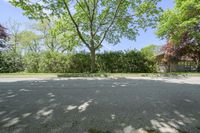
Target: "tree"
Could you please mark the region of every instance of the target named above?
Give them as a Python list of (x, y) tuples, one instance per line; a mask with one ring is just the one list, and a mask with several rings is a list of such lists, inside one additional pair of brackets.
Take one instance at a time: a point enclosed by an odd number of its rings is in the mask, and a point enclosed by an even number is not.
[(155, 60), (156, 53), (157, 55), (161, 47), (157, 45), (152, 44), (150, 45), (149, 45), (141, 49), (141, 53), (144, 55), (146, 55), (144, 56), (151, 60)]
[(152, 44), (150, 45), (149, 45), (145, 47), (140, 50), (141, 54), (143, 55), (146, 60), (147, 58), (148, 65), (147, 65), (148, 67), (146, 68), (150, 68), (152, 69), (148, 69), (150, 70), (145, 72), (150, 72), (150, 71), (153, 72), (153, 71), (156, 72), (156, 58), (160, 51), (161, 46), (156, 45)]
[(8, 34), (6, 32), (6, 28), (4, 27), (0, 24), (0, 48), (3, 47), (1, 48), (5, 47), (4, 43), (6, 42), (4, 42), (5, 40), (8, 36)]
[(18, 36), (19, 36), (19, 39), (18, 43), (20, 43), (22, 49), (26, 50), (24, 51), (25, 53), (32, 52), (38, 53), (41, 49), (41, 45), (40, 47), (41, 41), (40, 43), (41, 39), (40, 35), (35, 34), (33, 31), (23, 30), (25, 31), (20, 32)]
[(6, 25), (9, 36), (8, 44), (10, 45), (8, 47), (11, 51), (12, 49), (12, 52), (16, 53), (16, 54), (20, 52), (19, 49), (18, 50), (20, 44), (19, 43), (19, 34), (21, 31), (21, 23), (18, 22), (12, 19), (9, 19), (6, 23)]
[(161, 0), (56, 0), (58, 1), (50, 0), (44, 0), (40, 2), (35, 2), (27, 0), (21, 1), (15, 0), (11, 0), (11, 3), (15, 6), (22, 8), (25, 12), (24, 14), (33, 19), (50, 19), (50, 15), (58, 19), (58, 31), (67, 32), (69, 36), (73, 36), (74, 40), (77, 40), (80, 44), (85, 46), (89, 49), (91, 57), (91, 72), (95, 71), (96, 50), (100, 49), (103, 45), (103, 43), (107, 42), (113, 44), (119, 43), (121, 38), (125, 37), (129, 39), (135, 39), (138, 33), (139, 28), (145, 29), (148, 26), (152, 26), (157, 19), (157, 15), (161, 9), (156, 7), (156, 3)]
[(41, 40), (43, 43), (46, 49), (50, 51), (51, 52), (59, 52), (63, 53), (69, 50), (72, 50), (74, 45), (78, 44), (77, 43), (73, 37), (66, 37), (66, 32), (65, 34), (61, 33), (58, 33), (58, 30), (56, 30), (56, 21), (52, 18), (50, 21), (45, 19), (46, 20), (41, 21), (37, 23), (32, 26), (32, 30), (36, 30), (36, 32), (40, 34), (41, 38)]
[(51, 30), (54, 26), (54, 24), (51, 20), (51, 22), (47, 20), (42, 21), (44, 22), (39, 22), (34, 25), (33, 28), (34, 29), (39, 32), (40, 32), (41, 38), (43, 42), (45, 47), (49, 50), (53, 52), (53, 51), (57, 49), (58, 46), (59, 48), (57, 41), (57, 37), (54, 33), (54, 35), (51, 34)]
[(160, 19), (160, 21), (158, 27), (157, 35), (160, 37), (165, 38), (169, 41), (171, 41), (173, 45), (173, 50), (177, 57), (178, 56), (188, 56), (192, 58), (196, 62), (198, 71), (200, 71), (200, 15), (199, 17), (200, 9), (200, 1), (198, 0), (176, 0), (176, 4), (174, 8), (175, 9), (165, 11)]
[(12, 63), (13, 61), (12, 65), (14, 65), (11, 67), (16, 68), (17, 68), (19, 63), (17, 63), (21, 61), (21, 55), (20, 51), (21, 52), (19, 41), (19, 34), (21, 29), (20, 28), (21, 24), (14, 20), (11, 19), (10, 18), (6, 24), (7, 29), (9, 36), (9, 40), (6, 42), (8, 43), (7, 48), (8, 51), (6, 52), (10, 52), (9, 55), (11, 55), (11, 58), (9, 58), (9, 61), (12, 57)]

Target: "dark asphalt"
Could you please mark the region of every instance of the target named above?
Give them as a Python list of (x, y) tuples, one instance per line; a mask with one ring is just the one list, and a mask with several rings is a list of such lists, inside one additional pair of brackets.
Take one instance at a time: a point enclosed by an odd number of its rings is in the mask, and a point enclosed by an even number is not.
[(97, 80), (78, 79), (74, 80), (43, 80), (8, 82), (0, 82), (0, 133), (88, 133), (103, 133), (108, 130), (108, 133), (136, 133), (136, 130), (142, 128), (146, 130), (150, 130), (165, 133), (173, 133), (186, 131), (190, 133), (200, 133), (200, 85), (179, 84), (173, 83), (167, 83), (160, 81), (125, 79), (109, 79)]

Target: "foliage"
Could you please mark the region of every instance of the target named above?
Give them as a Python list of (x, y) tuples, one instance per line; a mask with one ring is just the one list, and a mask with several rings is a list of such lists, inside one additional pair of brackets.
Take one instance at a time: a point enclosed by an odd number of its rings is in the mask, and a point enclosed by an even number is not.
[(199, 32), (197, 32), (199, 29), (200, 15), (199, 17), (200, 8), (200, 4), (199, 0), (176, 0), (176, 4), (174, 9), (165, 11), (160, 19), (160, 22), (158, 26), (158, 30), (157, 32), (158, 36), (166, 38), (174, 41), (179, 44), (181, 43), (183, 37), (187, 32), (196, 39), (200, 37), (200, 36)]
[(27, 30), (23, 30), (25, 31), (20, 32), (18, 36), (19, 36), (19, 41), (18, 41), (21, 45), (20, 47), (24, 50), (25, 50), (26, 53), (31, 52), (39, 52), (41, 48), (40, 43), (40, 36), (36, 34), (32, 31)]
[[(155, 72), (155, 62), (149, 60), (139, 52), (137, 51), (129, 51), (125, 52), (120, 51), (116, 52), (108, 52), (97, 54), (96, 67), (97, 71), (100, 72), (109, 72), (113, 73), (126, 72)], [(67, 55), (67, 59), (65, 63), (65, 72), (72, 73), (79, 73), (90, 72), (90, 54), (88, 53), (77, 53), (75, 54)], [(54, 66), (58, 69), (58, 65), (57, 68), (54, 62)], [(55, 71), (58, 72), (64, 72), (62, 71)], [(40, 71), (43, 72), (45, 71)]]
[(59, 0), (55, 1), (49, 0), (44, 0), (41, 2), (35, 2), (27, 0), (22, 1), (14, 0), (10, 0), (13, 5), (21, 8), (25, 11), (24, 14), (33, 19), (49, 19), (49, 20), (53, 17), (58, 19), (57, 28), (54, 30), (58, 33), (64, 33), (70, 39), (76, 40), (80, 45), (84, 45), (89, 49), (91, 57), (91, 71), (95, 71), (95, 62), (96, 50), (100, 49), (105, 41), (109, 43), (115, 44), (119, 43), (121, 38), (125, 37), (129, 39), (135, 39), (138, 33), (138, 29), (144, 29), (149, 26), (153, 26), (161, 9), (156, 7), (156, 5), (160, 0), (111, 0), (75, 0), (77, 1), (69, 0)]
[(98, 54), (97, 56), (98, 64), (97, 62), (99, 70), (99, 71), (104, 72), (119, 72), (123, 70), (124, 69), (122, 65), (123, 64), (122, 59), (124, 55), (124, 52), (120, 51), (116, 52), (106, 52), (103, 54)]
[(6, 32), (6, 28), (4, 27), (0, 24), (0, 39), (4, 39), (8, 37), (8, 34)]
[(69, 60), (69, 67), (67, 72), (73, 73), (77, 73), (90, 72), (90, 64), (91, 60), (90, 58), (90, 54), (86, 53), (82, 53), (84, 52), (70, 55)]
[[(14, 72), (19, 72), (24, 70), (23, 65), (22, 57), (19, 55), (13, 52), (0, 52), (0, 73), (3, 72), (9, 73)], [(14, 57), (16, 58), (13, 58)]]
[(200, 1), (198, 0), (176, 0), (176, 4), (174, 9), (165, 11), (160, 19), (160, 22), (158, 26), (158, 30), (157, 33), (159, 37), (165, 38), (172, 42), (173, 46), (171, 51), (173, 50), (176, 56), (182, 57), (183, 56), (187, 56), (193, 59), (196, 63), (198, 70), (200, 71), (200, 20)]
[(42, 53), (41, 53), (40, 57), (39, 68), (39, 72), (43, 72), (47, 73), (51, 72), (56, 73), (56, 72), (61, 73), (66, 73), (68, 69), (68, 56), (67, 56), (64, 54), (63, 54), (56, 52), (47, 51)]
[(141, 53), (150, 60), (155, 60), (156, 53), (157, 54), (159, 54), (161, 46), (156, 45), (152, 44), (150, 45), (149, 45), (141, 49)]
[(48, 20), (46, 19), (41, 22), (38, 22), (32, 25), (32, 29), (37, 31), (36, 32), (40, 35), (40, 38), (42, 42), (43, 46), (47, 51), (56, 52), (61, 52), (63, 53), (69, 50), (69, 51), (73, 49), (73, 46), (77, 44), (75, 41), (71, 41), (73, 40), (73, 37), (71, 36), (67, 36), (67, 34), (59, 33), (58, 32), (56, 28), (57, 28), (56, 22), (57, 21), (52, 18), (50, 19), (52, 20)]
[(6, 24), (8, 24), (9, 34), (9, 45), (5, 50), (5, 52), (1, 53), (1, 63), (0, 61), (1, 67), (0, 65), (1, 72), (14, 72), (21, 71), (21, 66), (17, 65), (18, 57), (20, 57), (20, 61), (24, 68), (26, 72), (62, 72), (60, 73), (66, 72), (68, 64), (67, 62), (68, 55), (67, 57), (64, 53), (69, 49), (60, 36), (54, 36), (51, 30), (52, 30), (51, 25), (54, 23), (48, 24), (51, 22), (42, 22), (32, 25), (31, 29), (21, 30), (20, 25), (20, 24), (13, 20), (11, 22), (11, 20)]
[(180, 60), (180, 56), (178, 56), (177, 49), (174, 45), (176, 45), (172, 42), (174, 41), (169, 41), (164, 45), (162, 46), (161, 50), (164, 54), (163, 62), (164, 60), (164, 62), (169, 64), (172, 63), (176, 62)]
[(5, 46), (4, 42), (5, 44), (5, 40), (8, 36), (8, 34), (6, 32), (6, 28), (4, 27), (0, 24), (0, 48), (2, 47), (6, 47)]
[[(1, 50), (3, 51), (0, 51), (0, 72), (15, 72), (22, 71), (24, 70), (23, 65), (23, 60), (21, 55), (18, 50), (18, 43), (19, 35), (18, 37), (19, 30), (19, 26), (17, 22), (13, 21), (10, 20), (7, 26), (8, 27), (7, 29), (3, 27), (0, 28), (0, 32), (4, 32), (1, 37), (3, 38), (0, 38), (4, 40), (4, 41), (3, 47), (5, 48)], [(7, 45), (5, 46), (4, 44), (5, 44)]]
[(27, 53), (26, 55), (24, 55), (23, 59), (24, 57), (24, 67), (26, 72), (36, 73), (39, 72), (39, 64), (41, 60), (40, 58), (41, 58), (39, 53), (31, 52)]
[[(24, 55), (22, 61), (22, 58), (20, 58), (16, 57), (16, 64), (12, 64), (14, 63), (12, 56), (14, 55), (10, 55), (10, 53), (3, 54), (0, 59), (1, 59), (1, 72), (15, 72), (22, 71), (23, 69), (27, 72), (36, 73), (40, 72), (41, 73), (89, 73), (90, 71), (90, 55), (91, 54), (82, 52), (78, 53), (71, 54), (69, 53), (67, 54), (49, 51), (44, 51), (46, 52), (35, 53), (37, 52), (30, 52)], [(122, 51), (110, 52), (98, 53), (97, 55), (96, 66), (97, 72), (121, 73), (144, 72), (155, 72), (155, 61), (150, 60), (139, 51), (133, 50), (131, 51)]]
[(21, 53), (20, 49), (20, 45), (19, 41), (20, 37), (19, 39), (19, 34), (21, 31), (21, 23), (19, 23), (16, 21), (11, 19), (10, 18), (6, 24), (7, 30), (7, 31), (9, 35), (9, 37), (7, 41), (7, 49), (8, 49), (17, 54), (19, 54), (20, 51)]

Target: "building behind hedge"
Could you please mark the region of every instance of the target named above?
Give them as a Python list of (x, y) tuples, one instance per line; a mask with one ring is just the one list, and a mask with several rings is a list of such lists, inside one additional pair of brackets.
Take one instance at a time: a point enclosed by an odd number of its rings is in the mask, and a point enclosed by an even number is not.
[(192, 58), (188, 57), (189, 56), (184, 56), (180, 58), (174, 56), (168, 55), (164, 53), (161, 53), (156, 56), (157, 67), (157, 71), (160, 72), (195, 72), (197, 71), (197, 67), (195, 63)]

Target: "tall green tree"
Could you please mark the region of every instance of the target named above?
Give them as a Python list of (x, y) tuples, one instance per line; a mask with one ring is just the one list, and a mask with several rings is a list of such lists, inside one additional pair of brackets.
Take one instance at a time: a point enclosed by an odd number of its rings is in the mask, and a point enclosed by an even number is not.
[(196, 63), (198, 71), (200, 71), (200, 1), (198, 0), (175, 0), (176, 3), (174, 9), (169, 10), (165, 11), (160, 19), (160, 21), (158, 27), (157, 35), (162, 38), (166, 38), (169, 41), (173, 42), (174, 46), (172, 47), (176, 54), (176, 56), (188, 56), (192, 58)]
[(11, 0), (11, 3), (15, 6), (22, 8), (25, 12), (24, 14), (33, 19), (50, 19), (50, 16), (54, 16), (55, 18), (59, 20), (58, 25), (59, 31), (63, 31), (74, 36), (76, 40), (80, 42), (80, 45), (84, 45), (89, 49), (91, 57), (91, 71), (94, 72), (95, 68), (96, 51), (102, 47), (105, 42), (113, 44), (119, 43), (121, 38), (125, 37), (132, 40), (136, 38), (137, 35), (140, 28), (144, 29), (149, 26), (152, 26), (157, 18), (157, 14), (159, 14), (160, 10), (156, 5), (160, 0), (55, 0), (43, 0), (39, 2), (35, 1), (35, 2), (28, 0)]

